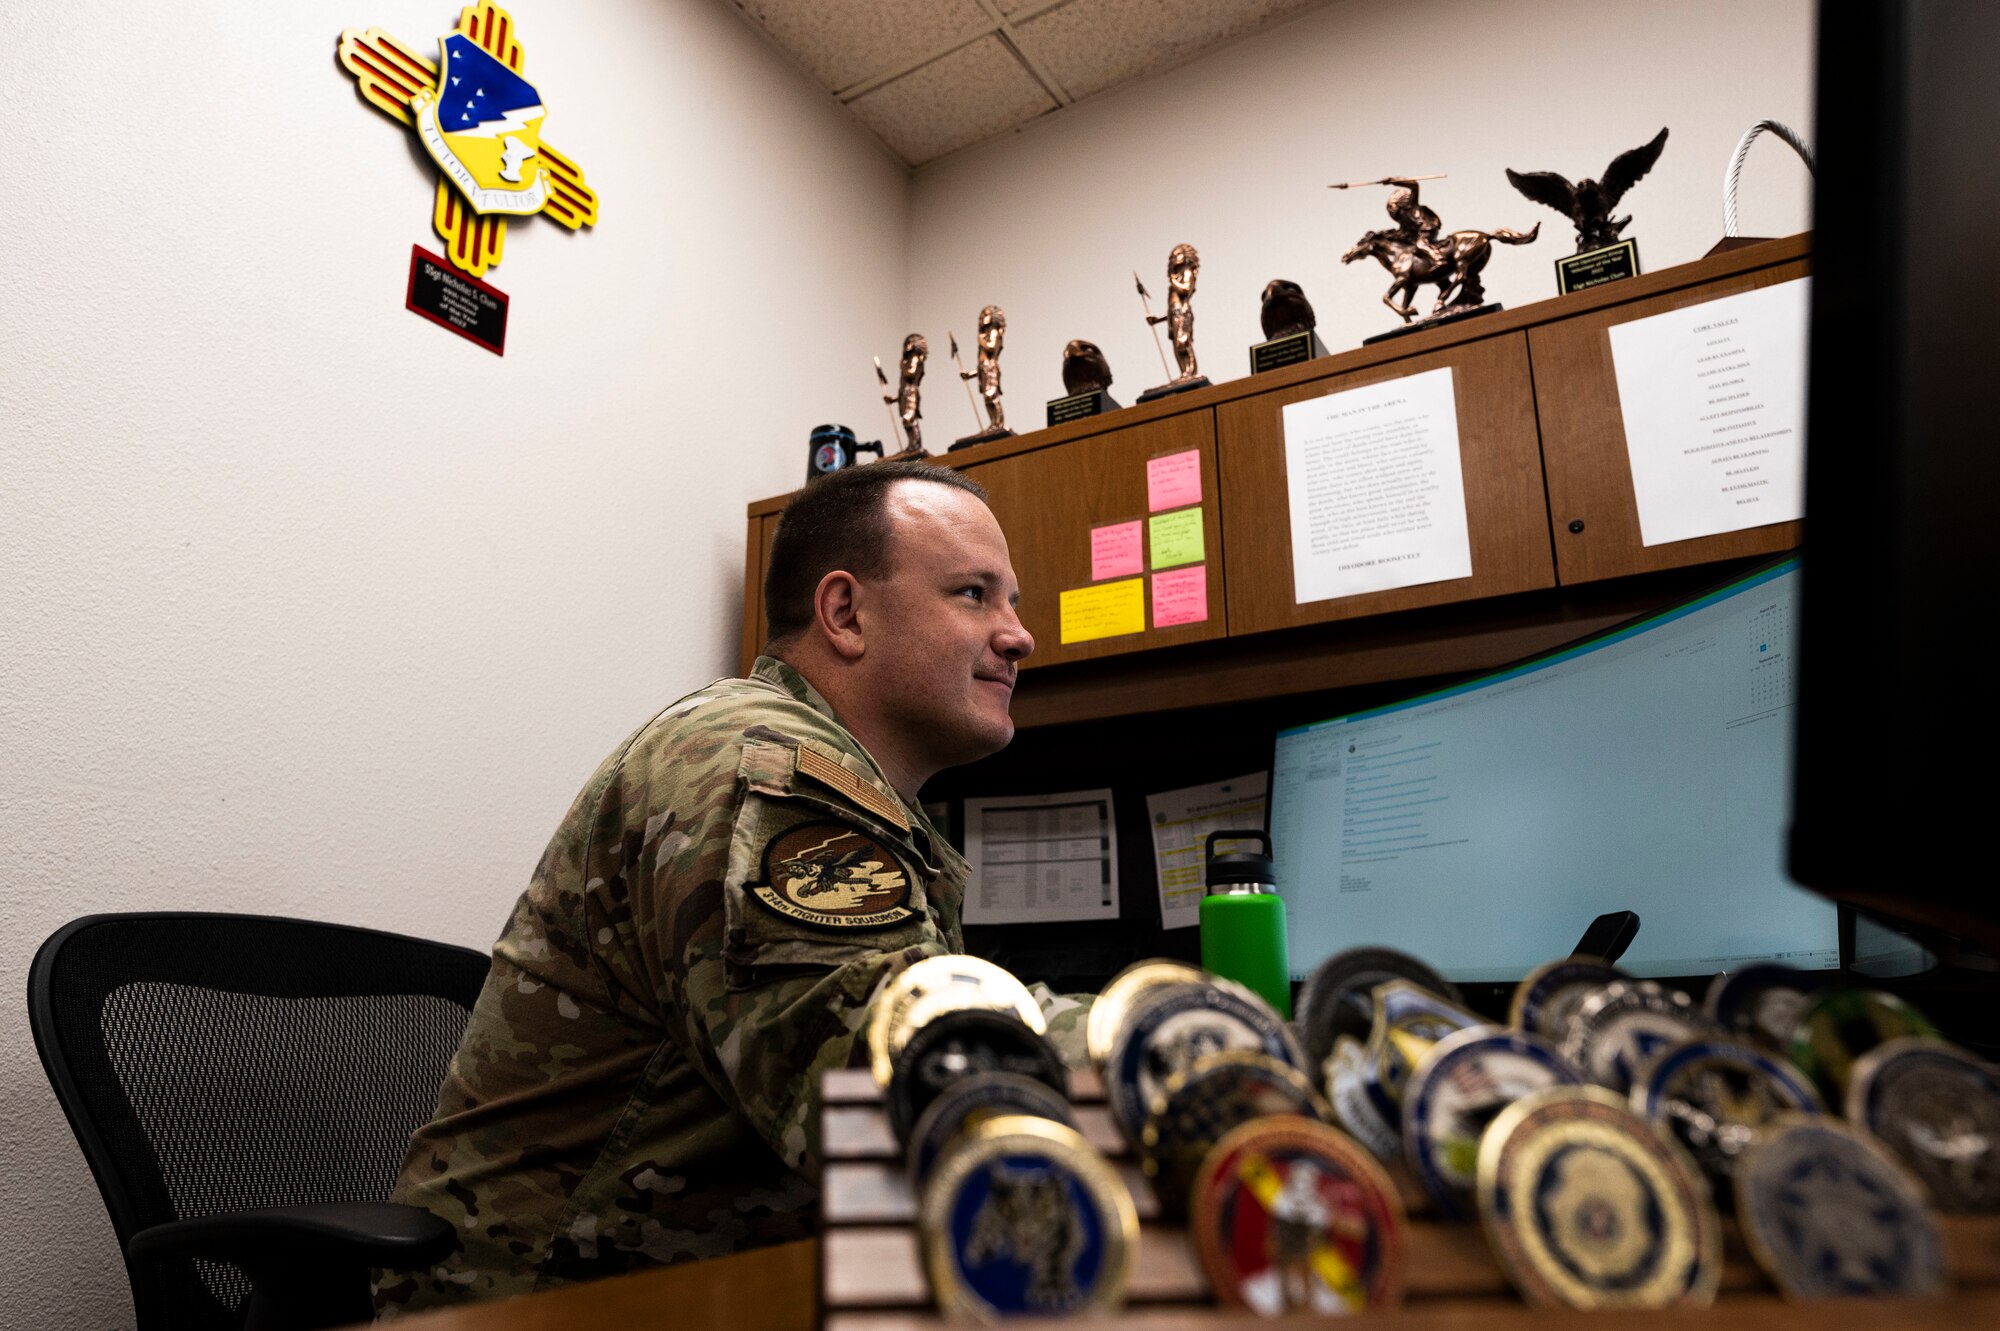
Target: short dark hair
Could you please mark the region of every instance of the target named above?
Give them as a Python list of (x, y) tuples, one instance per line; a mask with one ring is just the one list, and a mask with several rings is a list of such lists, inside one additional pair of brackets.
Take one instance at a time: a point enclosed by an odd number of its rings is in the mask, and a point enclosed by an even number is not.
[(890, 573), (890, 531), (886, 510), (887, 492), (900, 480), (919, 480), (956, 488), (987, 502), (985, 489), (953, 468), (920, 459), (894, 459), (843, 469), (815, 479), (789, 501), (781, 516), (764, 579), (764, 601), (768, 640), (776, 643), (804, 629), (813, 620), (815, 591), (827, 573), (842, 569), (860, 578), (880, 578)]

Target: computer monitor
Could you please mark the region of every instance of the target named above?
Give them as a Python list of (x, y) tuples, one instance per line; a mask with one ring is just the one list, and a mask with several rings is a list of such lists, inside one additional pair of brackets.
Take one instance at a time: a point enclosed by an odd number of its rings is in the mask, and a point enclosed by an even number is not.
[(1336, 951), (1360, 945), (1390, 945), (1422, 958), (1455, 982), (1508, 982), (1569, 951), (1599, 913), (1635, 910), (1643, 923), (1620, 965), (1638, 976), (1689, 977), (1772, 959), (1806, 970), (1837, 967), (1840, 952), (1836, 906), (1792, 884), (1784, 868), (1791, 784), (1799, 560), (1792, 556), (1633, 622), (1551, 653), (1406, 702), (1283, 730), (1276, 739), (1269, 816), (1295, 980)]

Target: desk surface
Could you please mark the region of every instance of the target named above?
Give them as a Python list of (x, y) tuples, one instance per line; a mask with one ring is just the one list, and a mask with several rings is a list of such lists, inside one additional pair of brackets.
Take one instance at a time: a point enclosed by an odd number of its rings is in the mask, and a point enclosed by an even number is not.
[(814, 1331), (817, 1311), (817, 1240), (806, 1240), (706, 1261), (691, 1263), (535, 1294), (436, 1311), (398, 1320), (394, 1326), (412, 1331), (573, 1331), (574, 1327), (603, 1331), (657, 1327), (691, 1331), (712, 1327), (741, 1331)]
[[(683, 1331), (714, 1327), (737, 1331), (811, 1331), (815, 1325), (817, 1242), (811, 1240), (533, 1295), (428, 1313), (399, 1321), (411, 1331), (567, 1331), (578, 1326), (604, 1331), (660, 1327)], [(1988, 1286), (1932, 1301), (1850, 1301), (1790, 1305), (1770, 1294), (1737, 1294), (1706, 1310), (1637, 1315), (1535, 1310), (1513, 1300), (1434, 1299), (1387, 1317), (1397, 1331), (1565, 1331), (1634, 1331), (1639, 1327), (1700, 1331), (1907, 1331), (1944, 1326), (2000, 1326), (2000, 1289)], [(1306, 1331), (1327, 1326), (1323, 1318), (1264, 1319), (1217, 1309), (1139, 1308), (1094, 1323), (1165, 1331)], [(864, 1313), (829, 1318), (825, 1331), (935, 1331), (940, 1323), (926, 1315)], [(1076, 1324), (1022, 1322), (1020, 1331)]]

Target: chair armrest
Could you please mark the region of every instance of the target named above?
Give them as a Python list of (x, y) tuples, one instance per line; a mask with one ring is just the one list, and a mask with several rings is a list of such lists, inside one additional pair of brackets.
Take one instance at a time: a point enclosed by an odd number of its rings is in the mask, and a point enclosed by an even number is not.
[(131, 1260), (178, 1257), (227, 1262), (251, 1272), (286, 1267), (374, 1267), (412, 1269), (432, 1265), (452, 1252), (458, 1239), (449, 1223), (425, 1209), (387, 1202), (334, 1202), (233, 1212), (166, 1222), (134, 1234), (127, 1247)]

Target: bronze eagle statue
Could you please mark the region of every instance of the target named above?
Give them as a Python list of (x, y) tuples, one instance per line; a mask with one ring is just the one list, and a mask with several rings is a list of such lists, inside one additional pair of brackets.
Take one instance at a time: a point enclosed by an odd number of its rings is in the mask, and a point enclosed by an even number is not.
[(1065, 347), (1062, 368), (1062, 378), (1067, 393), (1073, 395), (1101, 391), (1107, 388), (1112, 381), (1112, 372), (1104, 355), (1095, 343), (1080, 339), (1073, 339)]
[(1526, 197), (1566, 215), (1576, 225), (1579, 254), (1615, 244), (1631, 216), (1613, 219), (1610, 215), (1626, 192), (1648, 174), (1663, 152), (1669, 131), (1664, 127), (1651, 142), (1618, 155), (1605, 170), (1602, 180), (1586, 178), (1574, 184), (1555, 172), (1505, 172), (1511, 184)]
[(1262, 292), (1261, 325), (1267, 340), (1306, 332), (1316, 327), (1315, 312), (1298, 284), (1282, 279), (1273, 279)]

